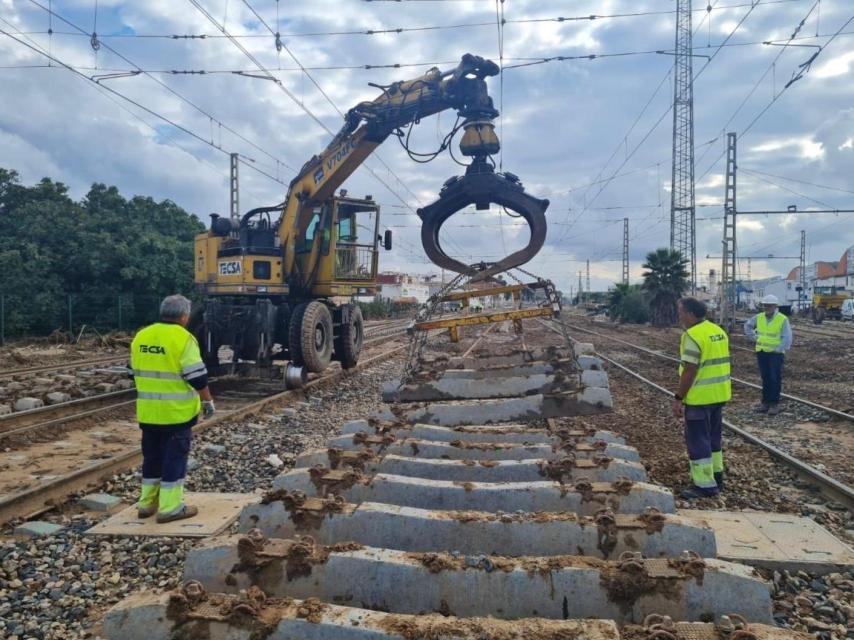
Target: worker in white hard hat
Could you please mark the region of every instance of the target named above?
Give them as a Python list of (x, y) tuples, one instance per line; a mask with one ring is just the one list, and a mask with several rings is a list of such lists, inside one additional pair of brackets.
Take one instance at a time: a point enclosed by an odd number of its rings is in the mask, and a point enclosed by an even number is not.
[(758, 365), (762, 381), (762, 401), (754, 410), (773, 416), (778, 414), (780, 410), (779, 405), (781, 392), (785, 352), (792, 347), (792, 331), (788, 318), (778, 310), (779, 300), (775, 295), (767, 295), (760, 300), (763, 311), (745, 322), (744, 328), (745, 335), (754, 341)]

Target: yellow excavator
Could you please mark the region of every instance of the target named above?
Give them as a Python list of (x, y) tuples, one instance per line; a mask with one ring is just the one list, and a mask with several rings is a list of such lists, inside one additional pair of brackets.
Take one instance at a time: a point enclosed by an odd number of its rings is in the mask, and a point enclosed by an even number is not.
[[(405, 126), (410, 128), (423, 118), (450, 108), (457, 111), (457, 121), (438, 151), (446, 149), (461, 128), (460, 152), (473, 160), (464, 175), (447, 180), (437, 201), (417, 212), (422, 219), (422, 243), (435, 263), (478, 279), (488, 279), (511, 266), (525, 262), (539, 250), (545, 238), (544, 212), (549, 202), (527, 195), (515, 175), (495, 172), (490, 157), (501, 148), (492, 123), (497, 116), (484, 79), (500, 72), (494, 62), (467, 53), (456, 68), (445, 73), (436, 68), (415, 79), (378, 87), (382, 94), (347, 111), (342, 129), (321, 153), (309, 159), (290, 183), (286, 199), (281, 205), (252, 209), (237, 219), (212, 215), (210, 229), (195, 238), (195, 282), (204, 302), (194, 311), (190, 327), (199, 340), (204, 359), (212, 371), (220, 370), (219, 347), (227, 346), (232, 350), (231, 364), (246, 360), (266, 367), (275, 358), (285, 358), (301, 372), (322, 372), (334, 358), (346, 369), (357, 365), (364, 333), (362, 312), (351, 298), (376, 294), (379, 245), (392, 249), (391, 231), (380, 234), (380, 207), (369, 195), (362, 199), (348, 196), (340, 186), (386, 138), (395, 134), (414, 160), (431, 154), (417, 154), (409, 150)], [(439, 227), (455, 212), (470, 204), (487, 209), (492, 201), (527, 219), (532, 231), (528, 247), (494, 264), (465, 265), (444, 254), (438, 241)]]

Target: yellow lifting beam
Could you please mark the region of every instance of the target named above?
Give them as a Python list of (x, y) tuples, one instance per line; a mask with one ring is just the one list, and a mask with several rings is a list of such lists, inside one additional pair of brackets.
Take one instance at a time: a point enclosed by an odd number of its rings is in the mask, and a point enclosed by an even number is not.
[(544, 283), (537, 282), (529, 284), (506, 285), (478, 290), (460, 291), (450, 293), (442, 297), (442, 302), (461, 301), (464, 308), (468, 306), (471, 298), (501, 295), (508, 293), (512, 294), (514, 300), (518, 301), (522, 290), (527, 289), (535, 289), (545, 287)]
[(509, 320), (513, 322), (515, 332), (519, 335), (522, 331), (522, 319), (529, 318), (550, 316), (554, 314), (552, 307), (533, 307), (530, 308), (447, 318), (432, 320), (416, 323), (413, 328), (417, 331), (425, 331), (439, 329), (448, 329), (451, 342), (459, 342), (459, 327), (497, 323)]

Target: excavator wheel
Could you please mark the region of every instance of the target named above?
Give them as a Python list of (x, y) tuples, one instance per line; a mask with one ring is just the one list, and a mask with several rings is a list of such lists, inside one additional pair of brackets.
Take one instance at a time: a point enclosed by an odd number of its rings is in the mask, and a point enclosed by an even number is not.
[(301, 329), (303, 316), (309, 303), (301, 303), (293, 308), (289, 321), (288, 330), (288, 341), (289, 361), (296, 366), (303, 366), (305, 362), (303, 357)]
[(342, 324), (340, 328), (340, 335), (335, 341), (335, 351), (337, 356), (341, 363), (342, 368), (347, 369), (355, 367), (357, 363), (363, 343), (364, 333), (364, 324), (362, 312), (360, 307), (356, 305), (350, 305), (348, 321)]
[(326, 305), (318, 301), (312, 301), (306, 304), (301, 316), (299, 325), (301, 354), (304, 365), (309, 373), (320, 373), (326, 369), (331, 361), (333, 342), (333, 326), (331, 313)]

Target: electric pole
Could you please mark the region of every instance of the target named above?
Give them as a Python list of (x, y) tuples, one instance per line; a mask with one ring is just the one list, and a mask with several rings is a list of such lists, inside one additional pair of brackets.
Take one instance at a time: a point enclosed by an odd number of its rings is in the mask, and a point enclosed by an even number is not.
[(696, 290), (697, 275), (696, 260), (695, 214), (693, 92), (692, 47), (692, 0), (676, 0), (676, 25), (673, 112), (672, 151), (671, 209), (670, 248), (678, 250), (687, 261), (692, 292)]
[(578, 298), (579, 306), (583, 301), (583, 291), (582, 272), (580, 269), (578, 272)]
[(629, 219), (624, 217), (623, 232), (623, 242), (622, 265), (622, 280), (625, 285), (629, 285)]
[(586, 264), (586, 289), (588, 293), (591, 291), (590, 278), (590, 261), (591, 260), (587, 259)]
[(239, 204), (239, 182), (238, 177), (239, 155), (236, 153), (230, 153), (230, 216), (233, 221), (240, 217)]
[(807, 300), (806, 277), (806, 253), (805, 230), (801, 230), (800, 252), (799, 277), (801, 290), (798, 297), (799, 305), (797, 306), (801, 307), (802, 295), (804, 300)]
[(736, 134), (732, 132), (727, 134), (725, 197), (724, 208), (724, 217), (722, 265), (720, 286), (721, 292), (721, 302), (719, 312), (719, 324), (729, 331), (735, 324), (736, 287), (736, 172), (737, 168), (736, 155), (737, 147)]

